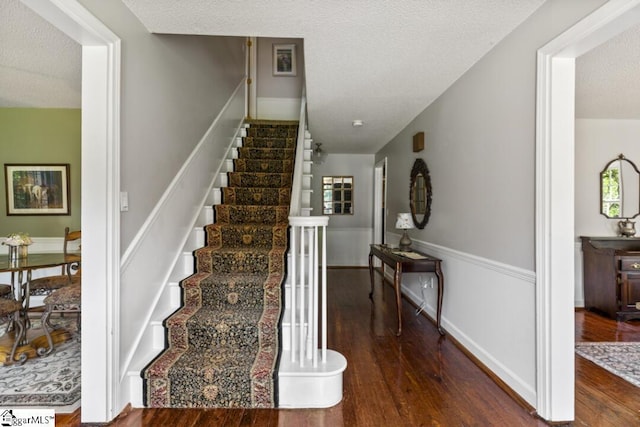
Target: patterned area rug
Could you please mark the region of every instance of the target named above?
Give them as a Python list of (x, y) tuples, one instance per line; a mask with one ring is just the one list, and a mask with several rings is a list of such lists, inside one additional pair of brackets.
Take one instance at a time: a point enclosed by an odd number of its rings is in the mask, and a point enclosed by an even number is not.
[[(16, 365), (0, 366), (0, 408), (19, 408), (23, 407), (38, 408), (54, 408), (56, 413), (71, 413), (80, 406), (81, 390), (81, 376), (80, 343), (76, 331), (76, 322), (72, 320), (64, 320), (64, 327), (68, 330), (73, 332), (73, 338), (66, 342), (56, 345), (54, 352), (45, 357), (38, 357), (32, 358), (22, 365)], [(33, 329), (39, 328), (39, 319), (33, 322)], [(60, 323), (60, 319), (55, 319), (54, 323)]]
[(634, 342), (584, 342), (582, 343), (576, 343), (576, 353), (581, 356), (595, 363), (610, 372), (622, 378), (640, 388), (640, 343)]
[(277, 370), (280, 351), (279, 323), (282, 309), (281, 290), (285, 275), (285, 256), (288, 244), (288, 216), (297, 128), (297, 122), (262, 122), (252, 122), (234, 163), (234, 171), (228, 173), (228, 187), (223, 188), (222, 204), (215, 206), (215, 223), (206, 226), (207, 246), (196, 250), (196, 272), (181, 282), (182, 292), (182, 307), (165, 320), (167, 347), (143, 372), (145, 404), (150, 407), (198, 407), (202, 408), (225, 407), (270, 408), (277, 406)]

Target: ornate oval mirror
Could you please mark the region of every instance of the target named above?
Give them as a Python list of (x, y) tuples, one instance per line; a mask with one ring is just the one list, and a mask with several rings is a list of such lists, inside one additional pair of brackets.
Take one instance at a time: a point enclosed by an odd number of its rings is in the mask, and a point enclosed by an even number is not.
[(640, 172), (634, 163), (620, 154), (617, 158), (612, 160), (608, 163), (600, 174), (601, 213), (608, 218), (633, 218), (640, 214)]
[(423, 229), (427, 223), (429, 219), (431, 208), (432, 193), (431, 182), (428, 169), (426, 163), (421, 159), (416, 159), (412, 168), (410, 182), (410, 208), (414, 224), (418, 229)]

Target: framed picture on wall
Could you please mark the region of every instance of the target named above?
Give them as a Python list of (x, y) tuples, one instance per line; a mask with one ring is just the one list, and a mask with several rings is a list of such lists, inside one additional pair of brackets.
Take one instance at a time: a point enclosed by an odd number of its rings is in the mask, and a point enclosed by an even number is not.
[(70, 215), (69, 164), (5, 164), (5, 186), (7, 215)]
[(296, 76), (297, 72), (296, 55), (296, 44), (273, 44), (273, 76)]

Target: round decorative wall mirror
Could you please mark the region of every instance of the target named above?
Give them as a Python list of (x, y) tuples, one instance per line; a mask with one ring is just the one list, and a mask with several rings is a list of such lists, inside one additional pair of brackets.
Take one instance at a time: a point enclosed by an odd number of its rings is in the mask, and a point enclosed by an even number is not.
[(431, 210), (432, 192), (430, 176), (426, 163), (421, 159), (416, 159), (412, 168), (410, 180), (410, 208), (414, 224), (419, 229), (423, 229), (428, 222)]

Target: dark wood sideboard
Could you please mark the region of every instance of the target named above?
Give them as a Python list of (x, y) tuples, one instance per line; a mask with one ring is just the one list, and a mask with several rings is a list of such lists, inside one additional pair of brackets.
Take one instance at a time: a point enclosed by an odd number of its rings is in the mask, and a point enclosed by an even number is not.
[(611, 318), (621, 321), (633, 319), (640, 319), (640, 238), (606, 237), (594, 237), (582, 236), (583, 272), (585, 307), (590, 310), (600, 312)]

